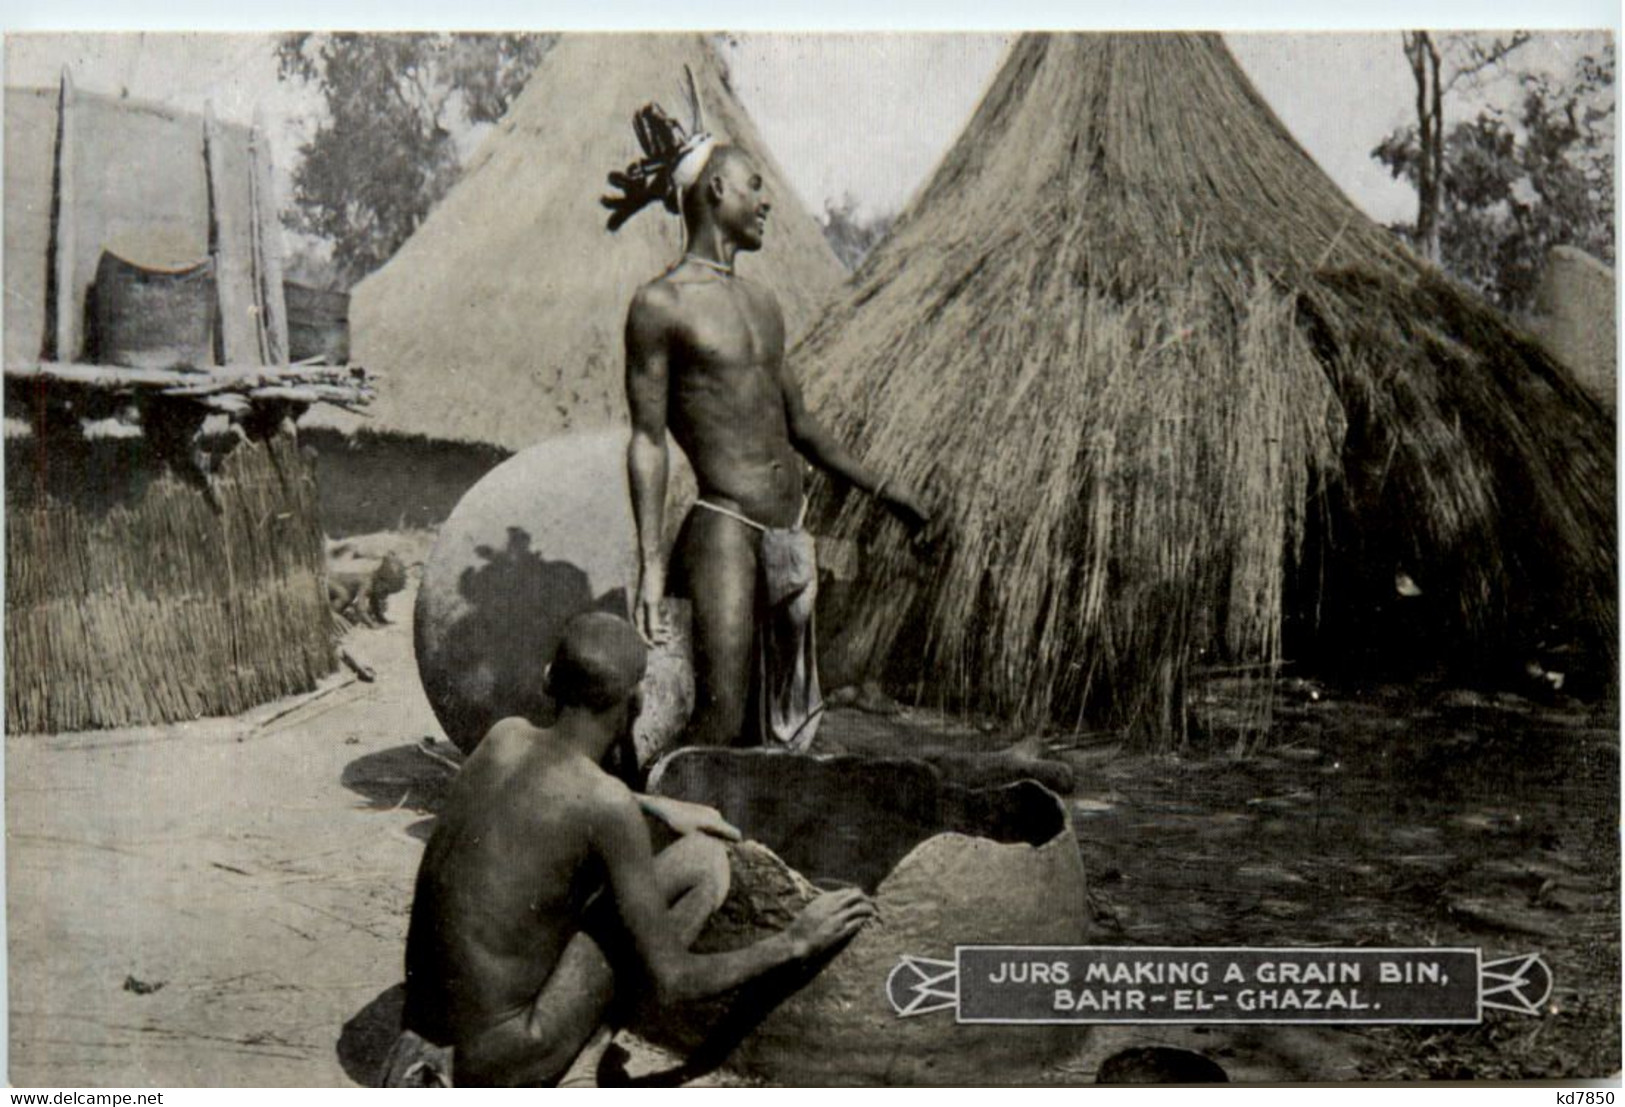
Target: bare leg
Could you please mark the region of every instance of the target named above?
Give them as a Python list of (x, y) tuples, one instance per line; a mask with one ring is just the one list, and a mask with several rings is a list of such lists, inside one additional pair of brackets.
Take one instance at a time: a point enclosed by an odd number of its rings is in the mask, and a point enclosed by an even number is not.
[[(657, 876), (671, 909), (668, 922), (686, 948), (696, 941), (705, 923), (725, 899), (732, 878), (726, 850), (717, 839), (695, 833), (680, 839), (656, 857)], [(611, 1043), (615, 1027), (600, 1023), (559, 1082), (560, 1086), (595, 1086), (600, 1059)], [(565, 952), (566, 958), (576, 942), (597, 951), (597, 943), (582, 933)]]
[[(559, 1080), (590, 1041), (600, 1054), (610, 1038), (593, 1039), (614, 997), (615, 972), (598, 941), (582, 930), (567, 945), (554, 972), (528, 1009), (485, 1031), (473, 1042), (459, 1043), (454, 1060), (454, 1078), (459, 1085), (489, 1084), (483, 1073), (504, 1072), (515, 1085), (547, 1085)], [(654, 863), (657, 881), (670, 908), (669, 923), (685, 946), (692, 944), (711, 915), (727, 895), (730, 871), (726, 849), (719, 840), (697, 834), (685, 836), (657, 855)]]
[(697, 707), (682, 741), (684, 745), (734, 746), (755, 742), (755, 735), (745, 733), (756, 634), (755, 617), (758, 545), (757, 533), (737, 521), (699, 507), (692, 512), (685, 525), (681, 549), (683, 586), (693, 605), (693, 635)]

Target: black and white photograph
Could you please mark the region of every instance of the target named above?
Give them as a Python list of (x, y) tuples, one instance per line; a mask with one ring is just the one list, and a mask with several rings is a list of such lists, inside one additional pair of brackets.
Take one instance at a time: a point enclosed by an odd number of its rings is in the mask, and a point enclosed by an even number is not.
[(9, 30), (4, 39), (5, 909), (8, 1083), (18, 1088), (1097, 1086), (1619, 1082), (1621, 1034), (1615, 31), (1394, 26), (1384, 30), (288, 30), (240, 32)]

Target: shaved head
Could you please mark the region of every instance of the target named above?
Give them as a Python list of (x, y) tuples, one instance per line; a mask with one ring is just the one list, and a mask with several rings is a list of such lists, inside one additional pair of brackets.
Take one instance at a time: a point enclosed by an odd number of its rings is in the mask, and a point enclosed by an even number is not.
[(715, 173), (724, 171), (731, 164), (737, 163), (754, 168), (754, 161), (750, 154), (741, 147), (730, 143), (721, 143), (716, 146), (707, 162), (706, 173)]
[(708, 193), (714, 188), (713, 182), (723, 181), (725, 190), (730, 184), (735, 192), (755, 185), (758, 190), (761, 186), (761, 175), (753, 157), (744, 148), (731, 144), (718, 144), (711, 152), (699, 177), (683, 192), (682, 205), (685, 221), (692, 231), (707, 214), (713, 202)]
[(647, 647), (631, 624), (622, 617), (602, 612), (589, 612), (575, 617), (568, 622), (548, 673), (547, 690), (560, 707), (579, 706), (595, 712), (605, 711), (626, 701), (638, 688), (647, 667)]

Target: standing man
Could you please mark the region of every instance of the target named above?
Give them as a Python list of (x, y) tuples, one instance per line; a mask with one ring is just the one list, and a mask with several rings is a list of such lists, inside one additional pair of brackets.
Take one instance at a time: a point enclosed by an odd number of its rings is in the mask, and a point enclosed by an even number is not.
[(687, 249), (676, 266), (636, 292), (626, 323), (626, 385), (632, 425), (628, 464), (641, 565), (637, 610), (639, 628), (651, 642), (666, 635), (659, 607), (669, 584), (661, 555), (669, 430), (696, 471), (700, 495), (679, 536), (670, 585), (692, 601), (697, 705), (685, 741), (705, 745), (771, 744), (800, 751), (813, 739), (823, 706), (817, 683), (811, 616), (817, 587), (812, 538), (805, 530), (805, 461), (879, 499), (908, 526), (920, 531), (931, 517), (916, 493), (863, 467), (806, 409), (799, 385), (785, 363), (785, 326), (777, 299), (768, 289), (735, 274), (736, 255), (761, 247), (771, 206), (761, 172), (747, 152), (701, 134), (690, 136), (651, 104), (634, 121), (648, 157), (609, 179), (626, 194), (606, 199), (612, 231), (648, 202), (661, 199), (683, 219)]
[[(637, 796), (600, 766), (613, 747), (629, 743), (647, 649), (630, 624), (613, 614), (589, 613), (570, 621), (546, 679), (559, 716), (545, 731), (518, 717), (497, 722), (463, 766), (438, 817), (418, 874), (407, 941), (404, 1026), (381, 1076), (382, 1086), (519, 1086), (555, 1084), (591, 1040), (607, 1047), (609, 1034), (598, 1029), (616, 995), (617, 974), (605, 949), (627, 950), (640, 975), (662, 1003), (716, 995), (781, 964), (807, 959), (853, 936), (874, 914), (873, 904), (857, 891), (831, 892), (813, 900), (787, 928), (748, 947), (722, 954), (698, 955), (688, 949), (728, 892), (731, 867), (720, 839), (739, 836), (713, 809), (661, 797)], [(644, 815), (664, 823), (677, 840), (656, 854)]]

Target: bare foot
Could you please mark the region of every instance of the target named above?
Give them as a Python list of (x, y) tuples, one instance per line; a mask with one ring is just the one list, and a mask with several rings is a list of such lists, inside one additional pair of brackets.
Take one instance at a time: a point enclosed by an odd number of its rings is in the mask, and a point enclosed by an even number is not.
[(631, 1058), (630, 1052), (617, 1044), (612, 1043), (604, 1052), (598, 1066), (597, 1075), (597, 1086), (601, 1088), (632, 1086), (632, 1080), (626, 1065)]

